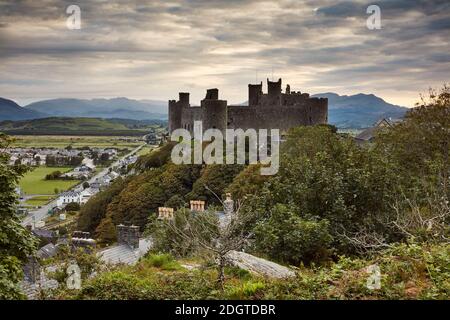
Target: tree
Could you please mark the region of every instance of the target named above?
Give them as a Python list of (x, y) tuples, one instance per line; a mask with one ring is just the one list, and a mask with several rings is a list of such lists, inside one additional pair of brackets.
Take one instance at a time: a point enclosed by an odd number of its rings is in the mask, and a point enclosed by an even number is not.
[(65, 207), (65, 210), (68, 211), (79, 211), (80, 209), (80, 204), (76, 202), (70, 202), (72, 203), (68, 203)]
[(408, 184), (412, 187), (416, 187), (418, 181), (420, 189), (429, 191), (430, 186), (448, 198), (450, 194), (449, 190), (450, 164), (449, 154), (450, 150), (450, 87), (445, 84), (439, 92), (431, 89), (427, 97), (423, 97), (416, 107), (407, 112), (404, 121), (396, 124), (391, 128), (380, 131), (376, 141), (376, 148), (387, 158), (396, 163), (403, 177), (412, 177)]
[(150, 169), (134, 177), (120, 193), (109, 204), (107, 208), (107, 212), (111, 217), (115, 225), (122, 223), (129, 223), (143, 227), (148, 223), (149, 216), (155, 214), (159, 207), (163, 206), (169, 199), (175, 195), (179, 195), (183, 198), (190, 191), (195, 180), (199, 177), (200, 169), (200, 165), (177, 165), (169, 163), (162, 167)]
[(288, 208), (286, 205), (278, 204), (271, 210), (269, 219), (265, 219), (258, 221), (254, 229), (255, 237), (255, 250), (274, 258), (279, 261), (293, 263), (298, 265), (302, 262), (308, 263), (315, 262), (320, 262), (330, 256), (330, 252), (329, 248), (332, 238), (329, 232), (329, 222), (325, 219), (316, 221), (303, 218), (297, 213)]
[(204, 212), (198, 212), (182, 209), (176, 212), (173, 220), (154, 221), (154, 225), (149, 226), (154, 239), (156, 248), (163, 249), (171, 248), (172, 253), (185, 255), (190, 253), (194, 253), (198, 255), (203, 255), (207, 258), (212, 257), (218, 272), (217, 281), (223, 291), (224, 287), (225, 275), (224, 269), (227, 263), (227, 256), (232, 251), (242, 249), (253, 235), (248, 229), (247, 225), (253, 218), (247, 214), (243, 214), (240, 209), (242, 205), (241, 201), (237, 202), (236, 209), (230, 197), (223, 201), (209, 188), (205, 186), (206, 189), (217, 197), (218, 201), (222, 204), (225, 213), (221, 218), (212, 210)]
[[(244, 165), (227, 165), (212, 164), (205, 166), (202, 170), (201, 175), (193, 185), (191, 192), (187, 196), (189, 199), (196, 200), (200, 199), (205, 200), (210, 204), (220, 204), (217, 197), (214, 195), (221, 195), (225, 194), (225, 191), (228, 186), (239, 173), (244, 169)], [(206, 184), (209, 189), (204, 189)]]
[(90, 187), (90, 185), (86, 180), (85, 183), (84, 181), (82, 185), (83, 189), (86, 189)]
[(0, 133), (0, 233), (0, 299), (17, 299), (23, 297), (19, 289), (18, 284), (22, 279), (23, 275), (22, 266), (27, 260), (29, 255), (33, 254), (34, 250), (36, 249), (37, 241), (25, 227), (21, 226), (19, 217), (16, 213), (16, 208), (17, 196), (15, 192), (15, 188), (20, 177), (26, 172), (27, 168), (20, 165), (9, 166), (8, 163), (9, 155), (3, 151), (10, 146), (12, 139), (7, 136)]
[(81, 208), (77, 224), (78, 229), (83, 231), (94, 232), (100, 223), (102, 219), (106, 217), (107, 206), (112, 202), (113, 198), (119, 194), (123, 189), (126, 185), (126, 183), (120, 176), (106, 189), (98, 193), (89, 199), (89, 201)]
[(115, 227), (112, 221), (111, 217), (105, 217), (107, 218), (103, 219), (96, 229), (95, 232), (97, 238), (99, 243), (102, 244), (108, 244), (112, 243), (117, 240), (116, 228)]
[(50, 173), (45, 176), (45, 180), (55, 180), (61, 177), (62, 173), (61, 171), (57, 170), (58, 171), (54, 171)]
[[(356, 252), (354, 244), (349, 242), (347, 236), (352, 235), (363, 229), (380, 234), (392, 241), (395, 236), (389, 226), (382, 223), (395, 213), (390, 205), (395, 197), (398, 183), (395, 167), (388, 161), (374, 152), (357, 146), (351, 138), (339, 136), (326, 126), (292, 128), (288, 133), (286, 142), (281, 146), (280, 169), (278, 174), (269, 178), (250, 194), (243, 210), (249, 214), (258, 212), (263, 221), (254, 221), (249, 225), (259, 227), (254, 246), (274, 258), (291, 263), (307, 262), (316, 259), (309, 254), (317, 248), (311, 239), (317, 238), (322, 252), (332, 247), (341, 254)], [(280, 220), (283, 211), (290, 222), (290, 227)], [(300, 245), (300, 240), (309, 244), (310, 248)], [(241, 192), (234, 183), (237, 195)], [(249, 188), (246, 184), (242, 183), (244, 190)], [(295, 232), (304, 233), (297, 236)], [(323, 254), (317, 257), (327, 257)], [(289, 243), (296, 243), (292, 247)], [(282, 246), (284, 252), (280, 253)], [(327, 233), (331, 236), (329, 240)]]

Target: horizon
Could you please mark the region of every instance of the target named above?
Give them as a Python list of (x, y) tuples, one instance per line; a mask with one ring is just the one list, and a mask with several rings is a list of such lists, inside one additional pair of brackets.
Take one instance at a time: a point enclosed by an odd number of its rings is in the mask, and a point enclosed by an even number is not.
[[(32, 99), (34, 98), (15, 99), (8, 97), (0, 97), (11, 100), (18, 104), (19, 106), (24, 107), (33, 103), (42, 101), (55, 100), (66, 99), (89, 100), (104, 99), (108, 100), (125, 98), (125, 99), (138, 101), (139, 102), (151, 101), (160, 102), (167, 102), (172, 99), (161, 100), (150, 98), (138, 98), (122, 96), (112, 96), (110, 97), (94, 97), (90, 98), (78, 97), (60, 97), (52, 98)], [(415, 107), (413, 106), (398, 105), (394, 103), (389, 101), (382, 97), (372, 93), (368, 93), (360, 92), (352, 94), (340, 94), (336, 92), (320, 92), (316, 93), (310, 93), (311, 96), (321, 94), (336, 94), (342, 97), (345, 96), (354, 96), (362, 94), (365, 95), (373, 95), (383, 100), (387, 103), (398, 106), (402, 107), (411, 108)], [(247, 100), (239, 102), (230, 101), (224, 97), (220, 97), (224, 100), (228, 101), (229, 105), (235, 105), (244, 103), (249, 101)], [(197, 102), (191, 103), (192, 106), (200, 105), (200, 100)], [(417, 100), (419, 100), (419, 95)]]
[(220, 96), (234, 104), (247, 100), (246, 84), (258, 82), (267, 78), (284, 78), (283, 88), (288, 82), (292, 89), (310, 93), (335, 92), (345, 96), (367, 91), (395, 105), (411, 107), (429, 87), (440, 88), (447, 81), (450, 73), (449, 2), (441, 0), (422, 1), (377, 1), (381, 14), (381, 29), (368, 29), (366, 22), (370, 16), (366, 11), (371, 1), (359, 0), (334, 2), (326, 0), (312, 1), (220, 1), (156, 1), (146, 4), (135, 1), (125, 3), (97, 1), (79, 1), (81, 29), (70, 30), (66, 24), (70, 15), (65, 11), (71, 3), (55, 0), (46, 0), (44, 5), (29, 0), (19, 1), (1, 1), (0, 6), (0, 70), (2, 77), (0, 84), (0, 95), (21, 103), (41, 100), (51, 97), (77, 97), (85, 99), (120, 96), (142, 99), (168, 100), (176, 98), (179, 91), (191, 92), (192, 101), (201, 101), (207, 88), (215, 87), (220, 89)]

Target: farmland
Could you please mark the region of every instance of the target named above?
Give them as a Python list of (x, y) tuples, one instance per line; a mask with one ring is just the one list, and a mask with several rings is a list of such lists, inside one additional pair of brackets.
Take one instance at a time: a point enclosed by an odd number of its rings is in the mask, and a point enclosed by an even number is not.
[(64, 148), (71, 146), (74, 148), (81, 148), (86, 146), (104, 148), (111, 147), (121, 149), (125, 148), (132, 149), (142, 144), (142, 142), (137, 137), (117, 136), (74, 136), (52, 135), (22, 135), (18, 136), (14, 136), (15, 140), (13, 147), (21, 147), (28, 148), (32, 147), (39, 148), (45, 147), (50, 148)]
[(45, 176), (50, 173), (54, 171), (58, 170), (62, 172), (67, 172), (73, 169), (69, 167), (48, 167), (40, 166), (42, 167), (37, 167), (32, 171), (26, 173), (19, 183), (20, 187), (25, 194), (35, 194), (46, 195), (55, 194), (55, 187), (60, 191), (64, 191), (69, 189), (80, 182), (77, 180), (45, 180)]
[(39, 196), (35, 196), (26, 200), (25, 203), (26, 205), (33, 206), (41, 206), (46, 204), (54, 198), (54, 196), (48, 195), (41, 195)]

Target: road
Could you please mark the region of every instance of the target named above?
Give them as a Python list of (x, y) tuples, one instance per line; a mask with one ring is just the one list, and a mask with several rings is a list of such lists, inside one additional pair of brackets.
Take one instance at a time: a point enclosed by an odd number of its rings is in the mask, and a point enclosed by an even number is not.
[[(56, 206), (56, 199), (38, 209), (29, 212), (22, 222), (22, 226), (30, 225), (34, 226), (34, 224), (48, 217), (48, 210)], [(144, 143), (138, 147), (134, 149), (129, 153), (118, 160), (92, 177), (86, 181), (90, 184), (97, 179), (102, 177), (108, 173), (110, 168), (112, 168), (118, 165), (120, 160), (124, 159), (135, 154), (135, 153), (140, 152), (138, 151), (146, 145)], [(82, 184), (80, 184), (70, 190), (76, 191), (80, 191), (79, 192), (83, 190)]]

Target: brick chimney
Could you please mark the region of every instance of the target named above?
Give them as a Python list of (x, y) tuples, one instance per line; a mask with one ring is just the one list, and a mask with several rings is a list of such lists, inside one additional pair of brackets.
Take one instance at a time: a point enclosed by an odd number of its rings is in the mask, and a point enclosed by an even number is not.
[(227, 193), (226, 195), (226, 199), (223, 203), (224, 211), (224, 213), (228, 215), (228, 214), (232, 214), (234, 211), (234, 202), (231, 197), (231, 193)]
[(139, 247), (139, 227), (137, 226), (132, 225), (130, 226), (126, 226), (121, 224), (117, 226), (117, 237), (118, 243), (119, 245), (123, 244), (127, 244), (129, 246), (133, 249), (135, 249)]
[(205, 201), (199, 200), (191, 200), (190, 203), (190, 210), (193, 211), (201, 212), (205, 211)]
[(174, 215), (174, 210), (173, 208), (163, 207), (159, 207), (158, 210), (158, 219), (171, 220), (173, 219)]

